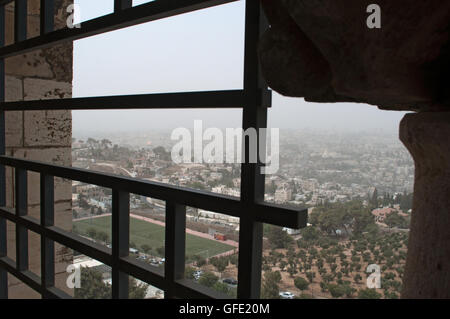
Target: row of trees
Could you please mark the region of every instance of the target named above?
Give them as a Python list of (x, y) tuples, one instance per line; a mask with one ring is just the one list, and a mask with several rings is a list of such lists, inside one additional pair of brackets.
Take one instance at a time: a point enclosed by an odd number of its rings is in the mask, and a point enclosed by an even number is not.
[[(237, 291), (235, 287), (231, 287), (224, 283), (219, 281), (219, 277), (211, 272), (204, 272), (198, 279), (198, 283), (202, 285), (213, 289), (220, 292), (228, 295), (231, 297), (235, 298), (237, 294)], [(195, 280), (194, 274), (196, 270), (195, 268), (188, 266), (185, 270), (185, 279)]]
[[(279, 285), (282, 278), (279, 271), (268, 271), (264, 273), (262, 284), (261, 298), (266, 299), (280, 299), (279, 292), (280, 294)], [(351, 287), (348, 282), (341, 284), (321, 284), (321, 287), (328, 290), (333, 298), (339, 298), (344, 297), (350, 298), (354, 297), (357, 290)], [(312, 298), (312, 296), (304, 293), (309, 288), (310, 282), (302, 277), (297, 277), (294, 281), (296, 288), (303, 292), (302, 294), (296, 298)], [(375, 290), (366, 288), (367, 289), (359, 289), (357, 297), (359, 299), (379, 299), (383, 296)]]
[[(91, 268), (85, 268), (81, 268), (81, 273), (80, 288), (75, 288), (74, 297), (77, 299), (110, 299), (112, 296), (112, 290), (111, 286), (103, 281), (103, 276), (101, 272), (95, 269)], [(129, 277), (129, 299), (144, 299), (146, 295), (148, 287), (148, 284), (139, 283), (133, 278)]]
[[(287, 272), (297, 288), (302, 292), (307, 290), (313, 282), (319, 282), (321, 290), (328, 293), (335, 298), (347, 297), (370, 298), (378, 298), (382, 296), (378, 291), (361, 289), (357, 292), (354, 283), (358, 286), (365, 276), (365, 266), (375, 263), (381, 266), (383, 277), (384, 298), (397, 298), (401, 288), (401, 280), (406, 257), (407, 233), (384, 233), (380, 232), (369, 209), (363, 206), (361, 201), (333, 204), (327, 203), (312, 212), (309, 221), (312, 225), (301, 230), (301, 237), (295, 246), (291, 237), (279, 227), (271, 226), (265, 226), (264, 233), (268, 240), (271, 250), (263, 256), (263, 270), (265, 274), (263, 278), (263, 291), (265, 296), (271, 296), (277, 298), (276, 286), (278, 275), (271, 274), (277, 267), (280, 272)], [(303, 292), (301, 297), (309, 297)]]

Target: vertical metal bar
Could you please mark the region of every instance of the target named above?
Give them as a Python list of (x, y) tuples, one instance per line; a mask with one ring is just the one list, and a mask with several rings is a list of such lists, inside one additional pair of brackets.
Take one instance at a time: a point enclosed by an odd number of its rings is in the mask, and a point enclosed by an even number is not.
[(129, 205), (130, 195), (126, 192), (114, 189), (112, 197), (112, 253), (113, 257), (112, 270), (112, 299), (128, 299), (129, 295), (129, 279), (127, 274), (119, 270), (119, 262), (120, 258), (125, 257), (129, 255), (129, 239), (130, 237), (129, 232), (130, 226)]
[(15, 0), (14, 13), (15, 13), (14, 24), (14, 36), (15, 42), (19, 42), (27, 39), (27, 0)]
[(114, 12), (118, 12), (125, 9), (133, 7), (132, 6), (132, 0), (114, 0)]
[[(7, 256), (7, 226), (5, 218), (0, 218), (0, 257), (4, 257)], [(6, 206), (6, 184), (5, 167), (0, 164), (0, 207)], [(0, 155), (6, 155), (5, 134), (5, 111), (1, 110), (0, 113)], [(6, 270), (0, 268), (0, 299), (4, 299), (8, 298), (8, 283)], [(0, 59), (0, 102), (5, 102), (5, 76), (4, 59)], [(0, 5), (0, 47), (4, 46), (5, 40), (5, 10), (4, 5)]]
[[(27, 216), (27, 171), (20, 168), (15, 168), (15, 178), (16, 214), (18, 216)], [(28, 269), (28, 230), (23, 226), (16, 224), (16, 258), (17, 270), (23, 271)]]
[(165, 277), (168, 289), (165, 292), (165, 298), (175, 298), (176, 296), (174, 286), (174, 281), (184, 278), (185, 265), (186, 233), (186, 207), (183, 205), (176, 204), (172, 202), (166, 202), (166, 217), (165, 248)]
[[(242, 165), (241, 178), (241, 200), (248, 209), (248, 214), (240, 218), (239, 247), (238, 292), (238, 299), (254, 299), (260, 296), (262, 257), (262, 246), (263, 228), (261, 223), (254, 221), (254, 217), (257, 213), (251, 204), (264, 200), (264, 177), (261, 173), (261, 163), (264, 159), (257, 156), (258, 163), (249, 163), (250, 156), (249, 152), (256, 148), (250, 148), (249, 143), (245, 143), (245, 160)], [(259, 1), (246, 0), (246, 5), (244, 79), (244, 88), (246, 99), (246, 103), (243, 109), (243, 129), (255, 128), (258, 136), (258, 151), (260, 145), (265, 149), (265, 136), (259, 136), (260, 128), (267, 128), (267, 108), (258, 102), (258, 89), (264, 86), (260, 76), (257, 52), (258, 41), (260, 36), (262, 12)]]
[(54, 0), (41, 0), (40, 3), (40, 34), (43, 35), (47, 33), (52, 32), (54, 29), (54, 11), (55, 9), (54, 4)]
[[(45, 227), (54, 226), (54, 177), (44, 174), (40, 174), (40, 220), (41, 226)], [(47, 238), (43, 235), (41, 235), (41, 267), (42, 287), (44, 292), (47, 288), (55, 286), (55, 258), (54, 241)]]

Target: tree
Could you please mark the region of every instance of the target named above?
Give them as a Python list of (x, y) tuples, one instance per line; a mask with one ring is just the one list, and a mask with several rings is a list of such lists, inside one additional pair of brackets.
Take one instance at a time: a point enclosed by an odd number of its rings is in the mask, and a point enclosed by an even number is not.
[(133, 278), (129, 277), (129, 299), (144, 299), (147, 293), (147, 292), (149, 285), (144, 283), (139, 283)]
[(375, 223), (374, 219), (372, 215), (369, 210), (365, 209), (362, 209), (354, 213), (354, 218), (353, 229), (354, 235), (358, 235), (367, 230), (367, 228), (370, 225)]
[(206, 263), (206, 259), (203, 257), (199, 255), (194, 255), (193, 258), (195, 260), (196, 264), (197, 267), (201, 267), (205, 265)]
[(270, 225), (266, 228), (266, 235), (272, 247), (276, 249), (279, 248), (288, 248), (288, 246), (293, 242), (292, 237), (291, 237), (284, 231), (283, 231), (281, 227)]
[(229, 260), (232, 265), (238, 266), (238, 254), (234, 254), (230, 256), (229, 255)]
[(292, 278), (298, 271), (297, 270), (297, 268), (295, 264), (291, 264), (287, 269), (287, 271)]
[(343, 285), (329, 284), (328, 287), (328, 289), (333, 298), (338, 298), (342, 297), (345, 293), (346, 291), (344, 286)]
[(273, 194), (271, 195), (275, 194), (277, 187), (274, 182), (273, 179), (270, 184), (266, 187), (266, 193), (269, 194)]
[(217, 283), (218, 279), (218, 277), (212, 273), (210, 272), (206, 272), (200, 277), (199, 282), (200, 284), (207, 287), (212, 287)]
[(294, 283), (295, 287), (302, 291), (308, 289), (309, 285), (308, 281), (305, 279), (301, 277), (297, 277), (296, 279), (295, 277)]
[(310, 283), (312, 283), (314, 278), (315, 278), (316, 275), (315, 272), (311, 271), (307, 272), (306, 271), (306, 275)]
[(81, 193), (78, 198), (79, 200), (79, 206), (84, 209), (89, 209), (90, 205), (88, 203), (86, 199), (86, 196)]
[(379, 299), (381, 298), (381, 294), (375, 291), (377, 290), (373, 289), (365, 288), (367, 289), (361, 289), (358, 294), (358, 299)]
[(270, 271), (264, 273), (263, 284), (262, 282), (261, 298), (264, 299), (279, 299), (279, 286), (278, 286), (281, 280), (281, 275), (278, 271), (274, 272)]
[(153, 149), (154, 154), (160, 159), (163, 160), (170, 160), (170, 153), (166, 151), (164, 147), (162, 146), (158, 146)]
[(343, 285), (346, 297), (351, 298), (356, 291), (356, 289), (351, 287), (349, 284), (344, 284), (346, 285)]
[(147, 244), (143, 244), (142, 246), (141, 244), (141, 249), (143, 252), (147, 254), (151, 251), (151, 247)]
[(405, 229), (409, 227), (407, 219), (399, 215), (400, 214), (396, 211), (394, 212), (393, 212), (386, 217), (384, 221), (390, 228), (395, 227), (403, 229)]
[(217, 291), (221, 292), (225, 294), (228, 294), (230, 290), (228, 285), (224, 283), (218, 281), (213, 285), (213, 289)]
[(195, 269), (195, 268), (188, 266), (185, 269), (185, 278), (187, 279), (194, 280), (194, 274), (196, 270)]
[(102, 273), (94, 269), (90, 268), (86, 268), (82, 267), (80, 270), (81, 273), (80, 288), (75, 288), (74, 297), (77, 299), (111, 299), (111, 287), (103, 282)]
[(107, 148), (112, 145), (112, 142), (110, 140), (106, 139), (102, 139), (100, 142), (101, 146), (105, 148), (105, 149), (109, 149)]
[(218, 272), (223, 272), (226, 268), (227, 267), (229, 262), (229, 258), (225, 256), (226, 257), (214, 257), (210, 259), (210, 263), (214, 266), (215, 266)]
[(287, 265), (287, 262), (285, 260), (281, 260), (279, 264), (280, 270), (283, 271), (284, 271)]
[(95, 228), (91, 227), (87, 229), (87, 234), (90, 238), (95, 239), (97, 236), (97, 232)]
[(311, 226), (309, 227), (303, 228), (300, 233), (304, 241), (313, 241), (317, 240), (320, 236), (320, 232), (318, 231), (316, 227)]
[(160, 256), (164, 256), (165, 254), (165, 248), (166, 247), (162, 246), (160, 248), (159, 246), (156, 250), (157, 252)]
[(337, 268), (337, 264), (333, 263), (330, 265), (330, 268), (333, 273), (334, 272), (335, 272)]
[(100, 231), (97, 234), (97, 238), (101, 241), (103, 242), (107, 242), (109, 240), (109, 236), (106, 232)]
[[(93, 268), (87, 268), (81, 267), (81, 277), (80, 288), (75, 288), (74, 297), (77, 299), (110, 299), (112, 295), (112, 290), (111, 285), (103, 282), (103, 277), (101, 272)], [(148, 285), (143, 283), (138, 283), (135, 279), (130, 277), (129, 280), (129, 299), (144, 299), (147, 293)]]
[(371, 196), (370, 197), (369, 201), (372, 206), (374, 207), (378, 207), (378, 193), (377, 188), (375, 188)]
[(98, 144), (98, 141), (92, 138), (88, 138), (87, 140), (87, 144), (92, 148)]

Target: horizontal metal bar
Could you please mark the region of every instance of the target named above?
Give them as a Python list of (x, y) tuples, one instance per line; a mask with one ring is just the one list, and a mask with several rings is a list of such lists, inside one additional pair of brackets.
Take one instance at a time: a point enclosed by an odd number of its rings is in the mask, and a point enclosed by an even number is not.
[(0, 57), (4, 58), (55, 45), (67, 41), (72, 41), (127, 27), (172, 16), (236, 1), (238, 0), (157, 0), (152, 2), (147, 3), (134, 7), (97, 18), (82, 23), (80, 28), (66, 28), (58, 30), (4, 47), (0, 49)]
[(199, 284), (191, 280), (187, 279), (178, 280), (174, 283), (177, 297), (179, 298), (192, 299), (231, 299), (228, 295), (217, 291), (213, 289)]
[(115, 188), (135, 194), (162, 200), (171, 200), (179, 204), (185, 205), (218, 212), (228, 214), (232, 216), (239, 217), (241, 207), (239, 199), (235, 197), (192, 189), (187, 189), (180, 187), (151, 181), (139, 180), (133, 178), (105, 173), (94, 172), (84, 169), (53, 165), (35, 161), (29, 161), (6, 156), (0, 156), (0, 165), (12, 166), (27, 169), (25, 170), (43, 173), (54, 176), (87, 183), (109, 188)]
[(0, 214), (1, 218), (4, 218), (14, 223), (16, 223), (20, 224), (29, 230), (36, 233), (40, 234), (41, 230), (40, 229), (39, 221), (33, 217), (29, 216), (17, 217), (19, 216), (15, 215), (14, 210), (10, 208), (6, 207), (0, 207)]
[(15, 262), (8, 257), (2, 257), (0, 260), (0, 268), (3, 268), (32, 289), (41, 294), (45, 298), (51, 298), (68, 299), (72, 298), (71, 296), (59, 289), (55, 287), (46, 288), (42, 288), (41, 284), (41, 280), (39, 276), (28, 270), (20, 271), (15, 268)]
[(105, 264), (111, 265), (112, 259), (109, 248), (101, 245), (79, 236), (73, 233), (63, 230), (56, 226), (43, 228), (43, 235), (59, 243), (77, 251), (84, 254)]
[[(112, 260), (105, 251), (107, 248), (88, 241), (83, 243), (84, 238), (77, 238), (78, 236), (59, 229), (56, 227), (47, 228), (40, 226), (38, 221), (29, 216), (23, 217), (16, 216), (13, 212), (6, 208), (0, 208), (0, 216), (30, 229), (37, 233), (48, 237), (66, 246), (76, 250), (107, 265), (112, 266)], [(167, 282), (164, 276), (164, 270), (138, 261), (132, 257), (128, 256), (120, 259), (115, 266), (125, 273), (156, 287), (163, 290), (167, 290)], [(0, 266), (21, 280), (36, 291), (48, 296), (56, 298), (70, 298), (72, 297), (53, 287), (45, 289), (41, 286), (41, 279), (37, 276), (29, 271), (18, 271), (15, 267), (15, 262), (6, 257), (0, 258)], [(185, 279), (175, 281), (174, 285), (177, 297), (182, 298), (201, 298), (227, 299), (229, 296), (189, 280)], [(74, 240), (79, 242), (73, 243)]]
[[(0, 165), (17, 167), (32, 171), (68, 179), (87, 183), (109, 188), (116, 188), (130, 193), (167, 201), (168, 200), (183, 205), (212, 211), (238, 217), (248, 213), (248, 206), (244, 206), (237, 197), (198, 190), (184, 188), (151, 181), (138, 180), (133, 178), (115, 175), (106, 173), (94, 172), (84, 169), (53, 165), (35, 161), (29, 161), (6, 156), (0, 156)], [(265, 203), (257, 203), (253, 209), (255, 221), (293, 228), (300, 228), (306, 226), (306, 210), (287, 208), (283, 206)]]
[(58, 288), (54, 287), (50, 287), (48, 288), (43, 290), (42, 294), (43, 296), (43, 298), (50, 299), (73, 299), (73, 297)]
[(122, 10), (127, 9), (132, 7), (132, 0), (114, 0), (114, 11), (116, 12)]
[(108, 109), (112, 110), (117, 109), (161, 109), (202, 108), (243, 108), (245, 101), (244, 90), (224, 90), (222, 91), (184, 92), (174, 93), (159, 93), (153, 94), (131, 95), (91, 97), (41, 100), (6, 102), (0, 102), (0, 110), (10, 111), (55, 110), (97, 110)]
[(303, 228), (307, 226), (308, 213), (308, 209), (304, 208), (292, 208), (282, 205), (275, 204), (269, 203), (263, 203), (259, 204), (255, 204), (255, 208), (253, 209), (254, 215), (253, 217), (256, 221), (294, 229), (298, 229)]
[(167, 288), (166, 283), (164, 276), (164, 272), (163, 268), (157, 267), (151, 265), (146, 263), (140, 262), (132, 257), (128, 256), (119, 259), (119, 270), (135, 278), (145, 282), (162, 290), (164, 290)]
[(28, 216), (21, 217), (14, 214), (10, 209), (1, 206), (0, 211), (0, 217), (5, 218), (16, 224), (26, 228), (40, 235), (57, 242), (67, 247), (75, 250), (101, 262), (108, 265), (112, 265), (112, 257), (110, 253), (110, 249), (73, 233), (66, 231), (56, 226), (46, 227), (41, 226), (38, 220), (32, 217)]
[(34, 290), (40, 293), (42, 290), (40, 277), (28, 270), (21, 271), (16, 268), (16, 262), (8, 257), (2, 257), (0, 260), (0, 266), (6, 270), (21, 281)]
[(106, 247), (90, 241), (77, 235), (66, 231), (54, 226), (50, 227), (44, 227), (40, 225), (38, 220), (30, 216), (20, 217), (14, 214), (14, 211), (8, 208), (0, 207), (0, 217), (7, 219), (16, 224), (24, 227), (38, 234), (68, 247), (112, 267), (117, 266), (119, 270), (145, 282), (164, 290), (166, 286), (166, 282), (164, 276), (164, 272), (161, 268), (142, 263), (131, 257), (126, 257), (120, 258), (118, 262), (114, 266), (110, 249)]

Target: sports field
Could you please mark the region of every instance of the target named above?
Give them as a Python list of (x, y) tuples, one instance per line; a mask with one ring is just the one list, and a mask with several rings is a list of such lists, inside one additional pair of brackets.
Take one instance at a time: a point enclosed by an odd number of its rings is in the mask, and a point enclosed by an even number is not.
[[(138, 250), (141, 250), (141, 246), (145, 244), (152, 248), (151, 255), (162, 255), (157, 252), (158, 248), (164, 247), (165, 231), (165, 227), (141, 220), (130, 217), (130, 242), (132, 242), (136, 245)], [(187, 234), (186, 241), (186, 249), (187, 261), (191, 260), (191, 256), (196, 255), (200, 255), (205, 258), (211, 257), (234, 249), (235, 247), (213, 240), (199, 237), (191, 234)], [(73, 223), (78, 234), (87, 236), (88, 229), (93, 228), (98, 232), (103, 231), (101, 232), (107, 233), (110, 239), (112, 226), (111, 223), (111, 216), (103, 216), (105, 217), (100, 217), (76, 221)]]

